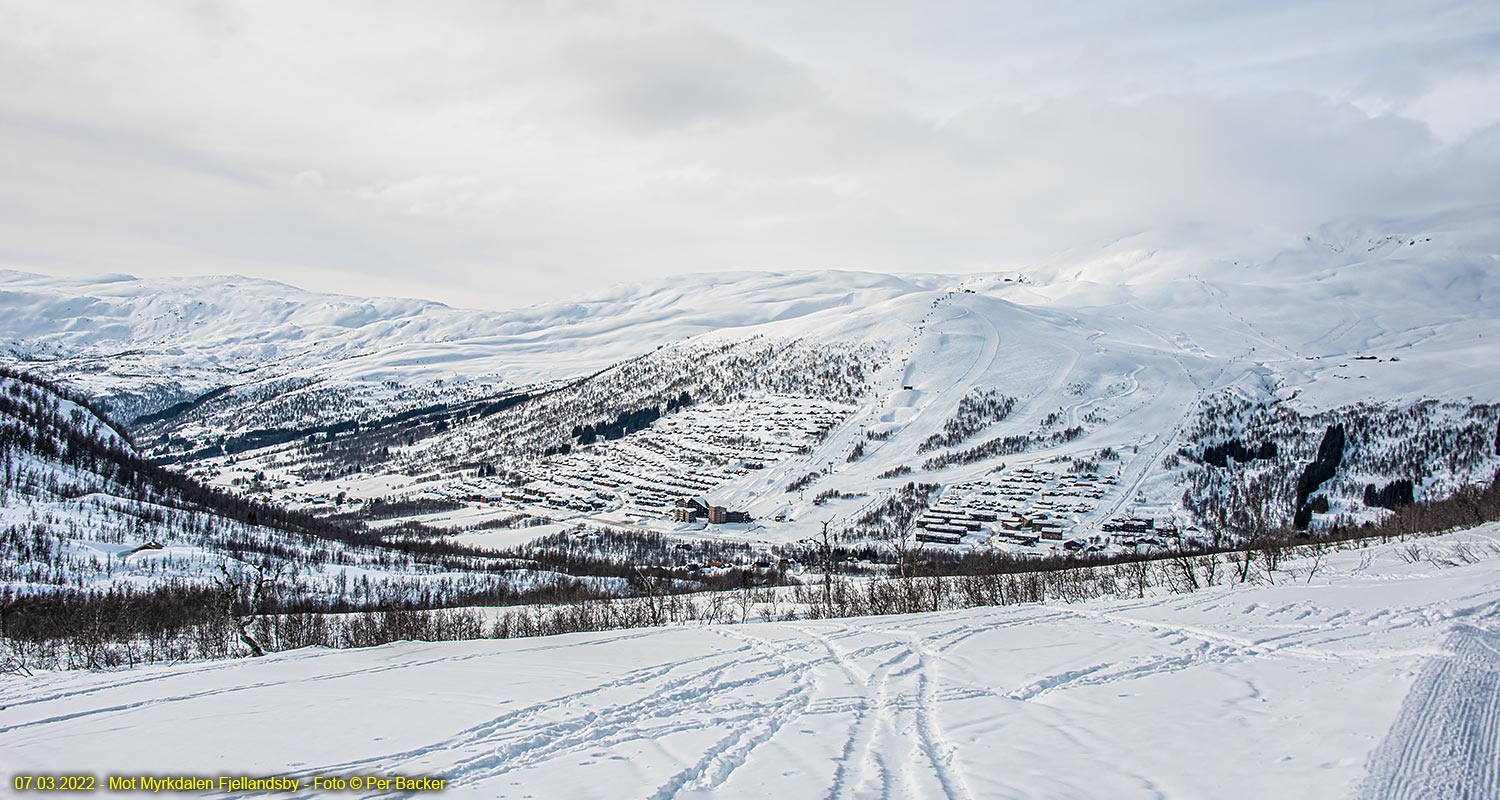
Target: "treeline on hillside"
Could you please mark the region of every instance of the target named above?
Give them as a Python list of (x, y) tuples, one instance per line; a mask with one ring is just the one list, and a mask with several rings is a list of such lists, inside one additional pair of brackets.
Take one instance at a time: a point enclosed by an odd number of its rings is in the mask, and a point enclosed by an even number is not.
[(442, 498), (415, 497), (393, 499), (373, 498), (356, 510), (337, 514), (329, 515), (331, 519), (354, 522), (360, 520), (382, 520), (454, 511), (466, 508), (466, 504), (459, 501)]
[(23, 384), (29, 384), (57, 398), (73, 403), (88, 411), (103, 424), (109, 427), (119, 436), (127, 442), (132, 442), (129, 432), (107, 415), (92, 401), (46, 378), (0, 365), (0, 378), (8, 378)]
[(977, 389), (968, 393), (961, 399), (954, 416), (946, 421), (942, 432), (933, 434), (921, 443), (917, 452), (922, 453), (955, 446), (987, 427), (1005, 419), (1012, 413), (1017, 402), (1016, 398), (1003, 394), (995, 389)]
[(1325, 498), (1316, 508), (1309, 503), (1309, 497), (1327, 481), (1334, 477), (1343, 458), (1347, 435), (1345, 427), (1342, 423), (1328, 426), (1313, 461), (1304, 468), (1297, 481), (1293, 526), (1298, 529), (1307, 529), (1313, 512), (1326, 512), (1329, 507)]
[(1267, 440), (1252, 448), (1246, 445), (1235, 437), (1225, 442), (1205, 447), (1200, 459), (1203, 463), (1220, 468), (1226, 468), (1230, 459), (1242, 464), (1257, 460), (1270, 460), (1276, 458), (1278, 449), (1274, 441)]
[[(128, 499), (178, 508), (207, 511), (220, 517), (283, 532), (412, 555), (445, 556), (466, 559), (490, 557), (489, 552), (452, 544), (430, 531), (413, 526), (397, 530), (404, 536), (374, 531), (355, 523), (338, 521), (261, 502), (205, 484), (142, 458), (116, 441), (102, 440), (60, 413), (39, 394), (27, 397), (0, 392), (0, 453), (13, 450), (55, 462), (96, 478), (98, 486), (74, 488), (79, 491), (101, 491)], [(47, 394), (53, 391), (51, 385), (22, 373), (7, 370), (0, 374)]]
[(694, 403), (688, 392), (683, 391), (676, 397), (668, 401), (664, 407), (654, 405), (621, 412), (612, 420), (574, 427), (570, 436), (580, 444), (589, 444), (602, 440), (618, 440), (629, 434), (646, 428), (664, 415), (686, 407)]
[[(739, 582), (705, 594), (685, 595), (670, 577), (637, 575), (634, 596), (618, 599), (583, 593), (484, 615), (473, 609), (392, 608), (347, 614), (258, 609), (248, 607), (241, 591), (232, 602), (189, 586), (162, 590), (156, 598), (98, 595), (43, 601), (0, 594), (0, 671), (23, 672), (29, 665), (97, 668), (155, 660), (221, 657), (245, 651), (241, 636), (248, 636), (270, 650), (313, 645), (340, 647), (372, 645), (407, 639), (503, 638), (693, 622), (736, 622), (751, 618), (793, 619), (899, 613), (1058, 600), (1075, 601), (1107, 596), (1140, 596), (1159, 587), (1180, 594), (1228, 582), (1276, 581), (1286, 560), (1300, 553), (1314, 556), (1306, 570), (1316, 571), (1320, 552), (1363, 540), (1387, 540), (1454, 529), (1500, 519), (1500, 476), (1487, 485), (1467, 487), (1446, 499), (1403, 506), (1380, 523), (1334, 528), (1314, 534), (1286, 529), (1241, 542), (1186, 540), (1180, 549), (1094, 559), (1066, 555), (1043, 560), (1015, 559), (996, 553), (955, 554), (918, 548), (886, 549), (885, 556), (898, 558), (887, 577), (852, 581), (839, 572), (847, 559), (880, 555), (875, 549), (862, 553), (805, 545), (802, 556), (827, 566), (820, 580), (779, 590), (742, 572), (733, 577)], [(1483, 556), (1459, 543), (1443, 554), (1409, 546), (1410, 557), (1460, 565)]]
[(969, 449), (941, 454), (927, 459), (923, 464), (924, 470), (935, 470), (958, 464), (969, 464), (1002, 456), (1059, 445), (1079, 438), (1084, 432), (1083, 426), (1073, 426), (1047, 434), (1042, 433), (1011, 435), (991, 439)]
[(229, 386), (222, 386), (209, 391), (189, 400), (180, 402), (158, 411), (137, 416), (131, 424), (137, 427), (172, 420), (195, 407), (227, 394), (233, 388)]
[[(361, 422), (354, 419), (296, 427), (257, 428), (207, 441), (195, 441), (174, 437), (166, 439), (166, 445), (177, 452), (159, 458), (159, 463), (169, 464), (242, 453), (300, 441), (301, 452), (315, 459), (326, 475), (335, 464), (342, 469), (369, 465), (388, 456), (390, 447), (406, 445), (466, 422), (495, 415), (533, 399), (535, 395), (527, 392), (512, 393), (474, 400), (423, 405), (384, 417)], [(186, 405), (190, 408), (223, 396), (224, 390), (216, 390)], [(175, 414), (162, 420), (153, 415), (138, 419), (137, 424), (169, 421)]]
[(1388, 483), (1383, 487), (1379, 487), (1375, 484), (1367, 484), (1364, 493), (1364, 502), (1366, 506), (1384, 508), (1390, 510), (1396, 510), (1415, 503), (1415, 490), (1414, 483), (1408, 479), (1399, 479)]
[[(1412, 481), (1414, 500), (1441, 497), (1464, 485), (1487, 480), (1500, 464), (1495, 447), (1500, 420), (1500, 404), (1428, 399), (1402, 403), (1368, 401), (1308, 414), (1285, 401), (1252, 399), (1228, 390), (1205, 398), (1201, 412), (1182, 438), (1191, 442), (1227, 444), (1220, 451), (1183, 448), (1163, 462), (1170, 470), (1184, 465), (1182, 503), (1200, 527), (1237, 534), (1304, 524), (1312, 528), (1356, 522), (1346, 517), (1363, 518), (1358, 509), (1402, 504), (1404, 497), (1396, 490), (1383, 498), (1369, 492), (1367, 486), (1379, 475), (1376, 493), (1392, 481)], [(1267, 442), (1276, 445), (1274, 458), (1241, 461), (1235, 454), (1271, 455)]]

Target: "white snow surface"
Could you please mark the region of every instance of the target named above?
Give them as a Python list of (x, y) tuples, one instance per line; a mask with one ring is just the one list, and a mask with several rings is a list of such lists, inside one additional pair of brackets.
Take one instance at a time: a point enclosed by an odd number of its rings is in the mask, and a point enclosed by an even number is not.
[(459, 310), (431, 301), (314, 293), (274, 281), (236, 276), (143, 279), (123, 274), (71, 279), (0, 269), (0, 347), (33, 366), (48, 365), (81, 388), (100, 393), (174, 378), (201, 388), (279, 377), (376, 383), (483, 379), (502, 384), (530, 384), (585, 374), (667, 343), (706, 333), (756, 326), (834, 309), (859, 307), (938, 286), (945, 278), (832, 272), (699, 274), (651, 285), (614, 287), (577, 300), (502, 311)]
[[(883, 342), (908, 346), (915, 378), (947, 376), (959, 360), (974, 378), (1005, 374), (1017, 350), (1039, 349), (1041, 387), (1074, 367), (1088, 373), (1117, 360), (1180, 371), (1200, 390), (1256, 378), (1322, 407), (1360, 400), (1376, 388), (1386, 396), (1494, 396), (1500, 380), (1482, 366), (1493, 345), (1500, 244), (1496, 207), (1428, 219), (1344, 221), (1293, 237), (1254, 229), (1153, 231), (1122, 239), (1100, 250), (1063, 253), (1049, 262), (971, 276), (820, 271), (698, 274), (580, 293), (581, 299), (499, 311), (460, 310), (429, 301), (318, 294), (271, 281), (235, 276), (141, 279), (126, 275), (70, 278), (0, 271), (0, 352), (96, 396), (157, 390), (160, 407), (212, 388), (276, 381), (312, 381), (332, 384), (429, 386), (476, 383), (474, 392), (573, 378), (693, 337), (733, 338), (761, 334), (791, 340)], [(931, 311), (933, 302), (961, 286), (978, 292), (977, 302)], [(1400, 355), (1400, 362), (1353, 369), (1342, 359), (1363, 354)], [(933, 336), (911, 342), (931, 324)]]
[[(1141, 233), (1096, 251), (1066, 253), (1050, 262), (992, 274), (899, 276), (827, 271), (694, 275), (601, 291), (591, 299), (497, 312), (462, 311), (430, 303), (321, 295), (250, 279), (64, 279), (0, 273), (0, 347), (29, 368), (110, 400), (137, 392), (135, 410), (150, 411), (225, 385), (233, 392), (152, 432), (188, 437), (183, 453), (245, 430), (376, 419), (404, 410), (581, 378), (611, 366), (627, 382), (638, 358), (664, 371), (692, 372), (694, 355), (727, 343), (767, 342), (759, 359), (705, 372), (731, 388), (776, 370), (797, 372), (809, 358), (859, 360), (863, 368), (837, 402), (793, 387), (731, 391), (725, 404), (706, 402), (622, 441), (557, 459), (507, 453), (518, 432), (507, 415), (469, 419), (404, 448), (365, 473), (318, 480), (293, 445), (219, 459), (204, 476), (226, 486), (264, 471), (283, 502), (346, 493), (355, 500), (422, 493), (448, 497), (502, 494), (504, 481), (472, 482), (461, 466), (492, 462), (534, 477), (539, 492), (599, 503), (599, 513), (561, 504), (502, 503), (496, 514), (540, 513), (560, 521), (651, 525), (670, 532), (665, 512), (589, 496), (604, 488), (630, 502), (635, 487), (694, 495), (755, 515), (765, 541), (793, 541), (814, 534), (821, 520), (853, 521), (909, 480), (952, 486), (1012, 469), (1115, 450), (1123, 458), (1105, 465), (1120, 482), (1081, 516), (1079, 532), (1120, 513), (1176, 515), (1182, 488), (1163, 461), (1180, 448), (1208, 398), (1228, 393), (1311, 412), (1361, 403), (1410, 404), (1429, 397), (1462, 404), (1500, 402), (1500, 372), (1493, 368), (1500, 331), (1500, 237), (1494, 208), (1444, 218), (1335, 224), (1300, 235), (1193, 230)], [(733, 417), (752, 425), (745, 408), (793, 409), (811, 398), (845, 416), (817, 442), (781, 440), (759, 449), (711, 440), (722, 431), (692, 421)], [(1016, 399), (1015, 412), (949, 448), (922, 450), (971, 393), (994, 390)], [(1079, 438), (1027, 446), (1017, 453), (926, 469), (925, 460), (1003, 437), (1054, 434), (1074, 425)], [(607, 420), (610, 394), (566, 395), (578, 404), (553, 410), (583, 423)], [(638, 487), (576, 481), (629, 459), (641, 455)], [(690, 490), (670, 485), (680, 474), (696, 474), (708, 484)], [(699, 470), (701, 450), (731, 467)], [(855, 496), (818, 506), (815, 498), (832, 490)], [(87, 299), (89, 312), (68, 323), (70, 310)], [(765, 467), (733, 475), (743, 459)], [(639, 447), (666, 443), (658, 459)], [(200, 319), (180, 310), (210, 304)]]
[[(0, 745), (6, 772), (137, 775), (295, 775), (305, 782), (295, 797), (321, 796), (305, 784), (312, 776), (423, 775), (445, 778), (447, 798), (742, 797), (1158, 798), (1165, 797), (1496, 797), (1500, 745), (1500, 526), (1416, 541), (1426, 557), (1409, 564), (1409, 544), (1395, 543), (1289, 563), (1272, 584), (1222, 585), (1191, 594), (1005, 607), (894, 617), (651, 629), (522, 640), (398, 644), (353, 651), (302, 650), (250, 660), (184, 664), (104, 674), (58, 673), (3, 679)], [(1479, 560), (1433, 558), (1462, 547)], [(363, 789), (336, 796), (392, 795)]]

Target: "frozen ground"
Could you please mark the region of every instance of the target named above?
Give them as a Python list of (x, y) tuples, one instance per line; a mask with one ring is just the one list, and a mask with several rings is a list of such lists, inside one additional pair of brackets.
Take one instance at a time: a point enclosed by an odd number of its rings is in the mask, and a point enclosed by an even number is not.
[(524, 640), (401, 644), (356, 651), (303, 650), (255, 660), (191, 664), (105, 674), (63, 673), (4, 680), (0, 757), (7, 773), (311, 775), (434, 775), (449, 780), (448, 797), (985, 797), (1495, 797), (1500, 791), (1495, 765), (1500, 762), (1500, 525), (1421, 542), (1415, 563), (1406, 545), (1385, 545), (1287, 565), (1274, 584), (1222, 586), (1189, 595), (1013, 607), (897, 617), (642, 630)]

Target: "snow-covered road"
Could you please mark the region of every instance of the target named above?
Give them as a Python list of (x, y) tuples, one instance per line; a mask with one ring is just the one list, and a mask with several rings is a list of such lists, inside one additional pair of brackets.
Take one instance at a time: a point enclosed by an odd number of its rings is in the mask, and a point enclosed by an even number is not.
[[(901, 617), (660, 629), (523, 640), (401, 644), (358, 651), (297, 651), (258, 659), (97, 674), (48, 674), (29, 680), (6, 678), (0, 715), (0, 765), (10, 774), (69, 771), (100, 775), (431, 775), (447, 779), (449, 797), (810, 797), (1334, 797), (1496, 796), (1500, 730), (1500, 550), (1477, 547), (1484, 560), (1465, 565), (1406, 564), (1394, 545), (1333, 555), (1309, 578), (1305, 563), (1279, 575), (1277, 585), (1223, 586), (1189, 595), (985, 609)], [(1500, 535), (1494, 526), (1464, 536), (1493, 543)], [(1442, 553), (1444, 540), (1428, 540), (1429, 553)]]

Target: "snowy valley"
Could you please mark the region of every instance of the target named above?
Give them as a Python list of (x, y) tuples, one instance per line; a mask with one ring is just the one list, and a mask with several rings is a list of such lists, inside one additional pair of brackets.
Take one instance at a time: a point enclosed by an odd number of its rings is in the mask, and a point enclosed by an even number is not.
[[(808, 273), (685, 276), (659, 285), (616, 289), (591, 300), (505, 312), (463, 312), (432, 304), (313, 295), (262, 281), (55, 281), (13, 273), (6, 280), (6, 351), (11, 365), (61, 383), (129, 427), (143, 454), (214, 485), (302, 511), (349, 513), (402, 503), (445, 509), (413, 520), (458, 532), (521, 524), (592, 525), (768, 544), (805, 540), (829, 521), (848, 543), (912, 522), (878, 513), (912, 484), (938, 486), (924, 494), (938, 510), (969, 509), (968, 494), (988, 498), (959, 530), (923, 529), (962, 548), (1051, 553), (1068, 541), (1113, 545), (1102, 529), (1149, 519), (1170, 532), (1209, 536), (1205, 498), (1254, 493), (1258, 517), (1237, 519), (1238, 528), (1354, 524), (1380, 516), (1364, 502), (1366, 485), (1411, 481), (1411, 500), (1436, 499), (1490, 477), (1500, 465), (1500, 387), (1483, 337), (1495, 329), (1493, 236), (1482, 217), (1427, 221), (1396, 236), (1370, 226), (1328, 230), (1235, 256), (1133, 240), (1023, 272), (962, 277)], [(1330, 425), (1352, 425), (1346, 469), (1315, 492), (1316, 512), (1291, 488)], [(674, 522), (674, 508), (690, 498), (738, 512), (754, 521), (724, 526)]]
[[(830, 272), (691, 275), (568, 303), (497, 312), (323, 295), (252, 279), (66, 279), (0, 274), (0, 445), (0, 619), (6, 624), (0, 747), (35, 770), (63, 770), (82, 751), (100, 773), (214, 774), (221, 747), (251, 754), (234, 768), (259, 776), (439, 775), (460, 796), (1248, 796), (1446, 796), (1454, 787), (1495, 786), (1496, 614), (1500, 538), (1488, 521), (1500, 514), (1500, 374), (1493, 369), (1499, 242), (1484, 217), (1328, 229), (1234, 253), (1140, 239), (1012, 272), (958, 276)], [(157, 731), (150, 742), (108, 745), (105, 730)], [(266, 747), (257, 720), (270, 715), (292, 734)]]
[(0, 797), (544, 800), (1200, 800), (1500, 800), (1500, 2), (921, 2), (172, 0), (121, 3), (0, 0)]

